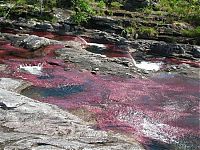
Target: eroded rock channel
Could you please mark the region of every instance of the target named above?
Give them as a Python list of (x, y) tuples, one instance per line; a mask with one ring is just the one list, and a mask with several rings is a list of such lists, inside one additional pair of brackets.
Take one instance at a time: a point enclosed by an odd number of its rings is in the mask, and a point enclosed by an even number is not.
[[(5, 33), (1, 33), (0, 46), (0, 86), (0, 102), (1, 122), (0, 131), (2, 136), (0, 136), (0, 148), (5, 149), (10, 149), (14, 148), (23, 149), (29, 149), (33, 148), (38, 149), (90, 149), (120, 149), (128, 150), (147, 149), (153, 150), (160, 149), (187, 149), (198, 150), (199, 133), (197, 132), (199, 128), (199, 87), (200, 83), (199, 78), (199, 62), (197, 53), (191, 53), (197, 50), (192, 45), (168, 45), (154, 41), (140, 40), (126, 42), (122, 44), (103, 42), (95, 43), (92, 38), (70, 35), (60, 35), (50, 32), (26, 32), (29, 34), (19, 34)], [(164, 56), (158, 56), (161, 49), (166, 49)]]

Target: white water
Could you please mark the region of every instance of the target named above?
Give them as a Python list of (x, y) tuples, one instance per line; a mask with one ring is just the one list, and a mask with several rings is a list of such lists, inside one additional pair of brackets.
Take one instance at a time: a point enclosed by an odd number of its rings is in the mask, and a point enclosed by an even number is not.
[[(160, 70), (161, 64), (163, 63), (154, 63), (143, 61), (139, 63), (137, 63), (132, 57), (132, 63), (133, 61), (134, 66), (140, 69), (151, 71), (156, 71)], [(103, 44), (93, 43), (89, 43), (84, 39), (82, 37), (78, 37), (79, 41), (80, 41), (86, 45), (99, 47), (101, 48), (105, 48), (107, 47)], [(131, 55), (129, 56), (133, 57)]]
[(102, 48), (106, 48), (107, 47), (103, 44), (91, 43), (87, 43), (87, 45), (92, 46), (94, 46)]
[(80, 42), (85, 45), (92, 46), (94, 46), (102, 48), (106, 48), (107, 47), (103, 44), (93, 43), (88, 43), (85, 39), (81, 37), (77, 37), (77, 39), (75, 39), (75, 41)]
[(135, 66), (138, 68), (145, 70), (152, 71), (156, 71), (160, 70), (161, 64), (163, 63), (154, 63), (142, 61), (143, 62), (137, 63), (135, 61)]
[(34, 66), (30, 65), (21, 65), (20, 64), (19, 69), (27, 72), (34, 75), (41, 75), (42, 74), (43, 64), (42, 64), (38, 63), (40, 64)]

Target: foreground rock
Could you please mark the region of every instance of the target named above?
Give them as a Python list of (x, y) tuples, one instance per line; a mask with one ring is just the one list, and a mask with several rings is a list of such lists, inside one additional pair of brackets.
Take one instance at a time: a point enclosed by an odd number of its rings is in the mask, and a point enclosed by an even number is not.
[[(55, 106), (44, 103), (41, 103), (11, 91), (16, 90), (16, 86), (20, 86), (24, 82), (19, 80), (5, 79), (5, 78), (0, 80), (0, 85), (2, 85), (6, 80), (8, 85), (3, 87), (4, 89), (0, 88), (0, 103), (1, 101), (0, 110), (0, 149), (8, 150), (13, 149), (33, 149), (37, 150), (46, 149), (65, 150), (63, 149), (86, 150), (109, 150), (113, 149), (118, 150), (138, 150), (142, 149), (137, 143), (124, 137), (120, 135), (116, 135), (102, 131), (96, 131), (89, 128), (84, 121), (74, 116), (67, 112), (62, 110)], [(15, 88), (11, 88), (13, 84)]]

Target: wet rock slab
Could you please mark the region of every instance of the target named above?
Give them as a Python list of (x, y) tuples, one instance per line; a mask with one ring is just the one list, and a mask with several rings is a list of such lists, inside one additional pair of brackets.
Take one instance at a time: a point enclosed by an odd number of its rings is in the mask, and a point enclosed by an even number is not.
[(10, 150), (11, 149), (38, 149), (69, 149), (80, 150), (78, 149), (87, 150), (108, 150), (112, 149), (119, 150), (138, 150), (142, 149), (136, 142), (127, 139), (123, 136), (110, 133), (102, 131), (96, 131), (92, 129), (83, 121), (67, 112), (62, 110), (55, 106), (44, 103), (39, 102), (16, 93), (10, 91), (13, 91), (12, 85), (15, 87), (19, 85), (24, 82), (19, 80), (17, 81), (10, 79), (1, 79), (0, 84), (3, 85), (6, 80), (8, 85), (3, 88), (0, 88), (0, 102), (8, 108), (13, 108), (11, 109), (3, 109), (0, 106), (0, 149)]

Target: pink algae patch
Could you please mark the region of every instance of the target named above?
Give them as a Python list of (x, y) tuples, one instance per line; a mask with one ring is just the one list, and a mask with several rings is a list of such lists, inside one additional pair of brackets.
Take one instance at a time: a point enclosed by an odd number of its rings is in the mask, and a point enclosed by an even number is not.
[(22, 48), (18, 48), (13, 46), (9, 43), (5, 41), (1, 40), (0, 41), (0, 61), (2, 61), (4, 59), (9, 59), (14, 57), (16, 58), (22, 56), (21, 54), (23, 53), (27, 53), (27, 50), (26, 50)]
[(44, 32), (38, 31), (34, 31), (32, 34), (42, 37), (48, 38), (51, 39), (55, 39), (53, 38), (57, 35), (51, 32)]

